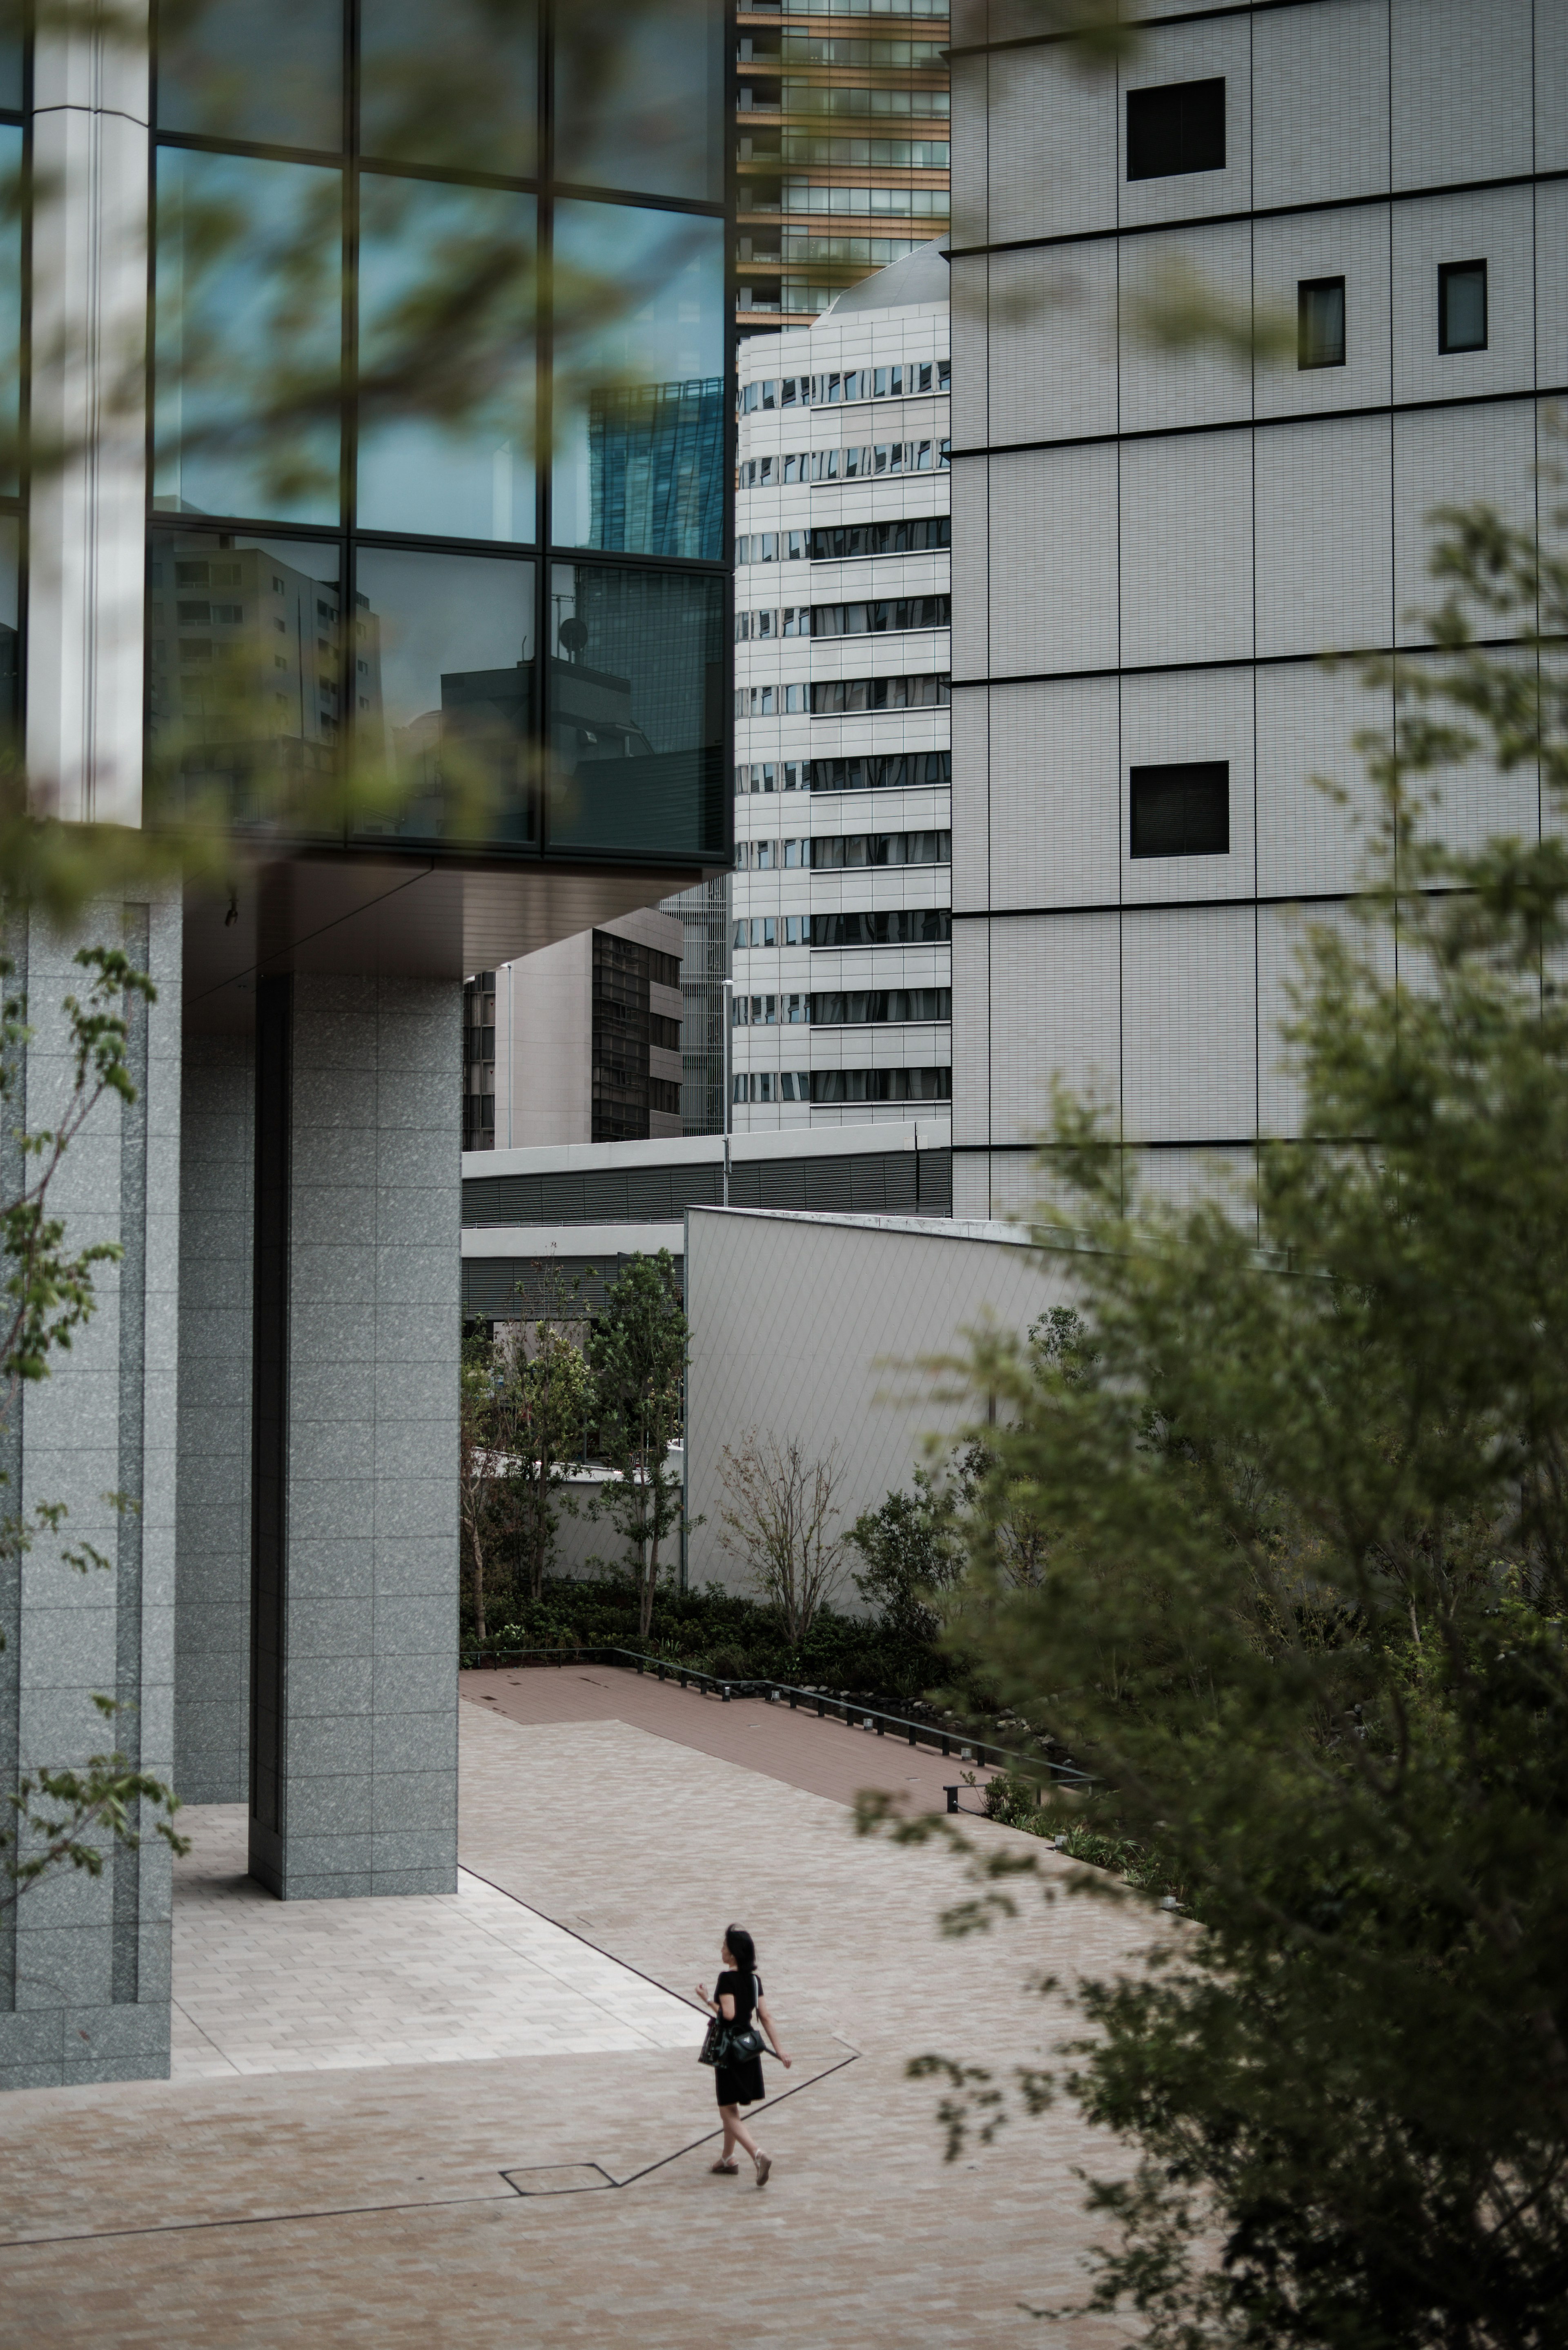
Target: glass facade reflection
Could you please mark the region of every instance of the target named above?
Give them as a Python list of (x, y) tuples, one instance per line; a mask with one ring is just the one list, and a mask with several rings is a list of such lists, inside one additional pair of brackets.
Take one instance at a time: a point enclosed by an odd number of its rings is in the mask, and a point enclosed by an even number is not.
[(725, 581), (719, 576), (555, 562), (550, 574), (552, 748), (548, 790), (548, 833), (558, 845), (652, 851), (663, 839), (691, 855), (701, 855), (723, 822), (722, 712), (713, 706), (723, 687), (728, 606)]
[(724, 17), (713, 0), (634, 0), (535, 14), (525, 0), (210, 0), (165, 33), (158, 55), (155, 458), (149, 580), (149, 714), (155, 779), (186, 806), (212, 791), (266, 823), (267, 779), (290, 778), (286, 829), (495, 854), (727, 861), (732, 304), (726, 289)]
[[(657, 544), (658, 531), (670, 529), (669, 503), (616, 495), (616, 452), (640, 433), (657, 473), (659, 447), (667, 452), (666, 475), (675, 477), (678, 442), (688, 450), (687, 536), (701, 539), (693, 461), (700, 447), (722, 485), (722, 401), (716, 396), (724, 378), (726, 345), (722, 222), (661, 210), (567, 200), (556, 206), (554, 270), (564, 302), (616, 276), (628, 287), (628, 299), (607, 318), (597, 304), (584, 303), (578, 317), (557, 327), (555, 343), (555, 460), (552, 476), (553, 535), (558, 545), (663, 555), (683, 553), (718, 558), (722, 504), (711, 507), (705, 545)], [(705, 404), (714, 412), (705, 440), (699, 421)]]

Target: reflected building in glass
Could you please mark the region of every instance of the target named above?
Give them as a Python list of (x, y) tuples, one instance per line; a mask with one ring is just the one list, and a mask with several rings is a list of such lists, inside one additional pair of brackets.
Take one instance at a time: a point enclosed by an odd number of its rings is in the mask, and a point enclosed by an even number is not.
[[(0, 401), (0, 702), (19, 715), (36, 804), (82, 825), (208, 831), (201, 859), (119, 890), (91, 924), (152, 973), (157, 1000), (130, 1014), (130, 1097), (95, 1112), (89, 1236), (119, 1243), (112, 1317), (0, 1430), (8, 1490), (57, 1505), (109, 1563), (86, 1593), (45, 1544), (0, 1590), (0, 1790), (106, 1742), (88, 1693), (109, 1697), (127, 1758), (195, 1804), (245, 1804), (250, 1874), (283, 1899), (450, 1893), (455, 1886), (460, 1158), (464, 980), (576, 939), (588, 941), (597, 1132), (679, 1118), (678, 929), (657, 902), (729, 869), (732, 60), (713, 1), (201, 0), (164, 16), (158, 53), (127, 47), (125, 21), (78, 11), (23, 51), (0, 44), (0, 173), (35, 173), (0, 232), (0, 331), (16, 386), (27, 284), (33, 448), (64, 452), (18, 492), (14, 407)], [(170, 2069), (170, 1854), (151, 1840), (0, 1922), (0, 2086), (157, 2076)], [(49, 1101), (75, 943), (16, 914), (6, 939), (39, 1035), (6, 1098), (8, 1118)]]

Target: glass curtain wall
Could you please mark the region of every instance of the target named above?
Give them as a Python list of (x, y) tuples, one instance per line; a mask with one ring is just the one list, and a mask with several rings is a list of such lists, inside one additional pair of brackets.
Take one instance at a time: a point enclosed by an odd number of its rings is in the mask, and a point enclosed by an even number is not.
[[(614, 7), (515, 0), (212, 0), (166, 14), (157, 46), (154, 470), (149, 572), (149, 705), (153, 773), (169, 806), (215, 794), (242, 819), (309, 839), (522, 856), (726, 861), (731, 366), (724, 12), (715, 0), (624, 0)], [(331, 785), (353, 775), (352, 815)]]

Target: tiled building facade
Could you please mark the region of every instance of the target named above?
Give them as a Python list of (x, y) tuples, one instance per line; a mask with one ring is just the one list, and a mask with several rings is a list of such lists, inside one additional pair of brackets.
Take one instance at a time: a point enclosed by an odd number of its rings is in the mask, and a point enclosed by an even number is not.
[[(1048, 1120), (1052, 1074), (1100, 1097), (1156, 1186), (1180, 1197), (1214, 1153), (1245, 1165), (1258, 1136), (1296, 1132), (1300, 1109), (1276, 1034), (1303, 920), (1342, 913), (1359, 886), (1357, 729), (1388, 723), (1390, 703), (1321, 655), (1388, 650), (1426, 660), (1430, 510), (1480, 499), (1529, 522), (1548, 405), (1568, 384), (1568, 8), (1544, 0), (1298, 0), (1298, 5), (1164, 10), (1116, 78), (1075, 74), (1023, 10), (977, 0), (955, 28), (953, 337), (955, 1211), (1009, 1212), (1033, 1194), (1030, 1144)], [(1232, 308), (1296, 322), (1296, 348), (1269, 366), (1163, 346), (1137, 329), (1140, 300), (1186, 270)], [(1461, 776), (1442, 809), (1449, 838), (1535, 829), (1542, 818), (1534, 774)], [(1348, 810), (1314, 788), (1314, 772), (1351, 786)]]
[(735, 869), (732, 879), (732, 1114), (736, 1129), (945, 1117), (951, 1086), (950, 901), (951, 859), (948, 508), (949, 329), (945, 255), (933, 244), (852, 289), (814, 329), (747, 342), (741, 352), (735, 671)]

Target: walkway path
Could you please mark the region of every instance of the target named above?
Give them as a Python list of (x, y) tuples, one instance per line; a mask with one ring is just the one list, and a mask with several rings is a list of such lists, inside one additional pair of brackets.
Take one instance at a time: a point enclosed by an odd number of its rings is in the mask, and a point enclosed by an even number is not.
[[(732, 1762), (840, 1804), (852, 1804), (858, 1789), (877, 1785), (904, 1796), (915, 1811), (942, 1810), (945, 1785), (962, 1783), (966, 1772), (981, 1783), (993, 1774), (901, 1741), (757, 1698), (730, 1701), (624, 1668), (593, 1664), (470, 1670), (460, 1676), (462, 1697), (527, 1724), (617, 1719), (721, 1760)], [(966, 1808), (977, 1800), (965, 1794)]]
[[(1091, 2234), (1074, 2164), (1116, 2167), (1116, 2155), (1064, 2106), (944, 2167), (931, 2084), (906, 2079), (907, 2059), (932, 2046), (1000, 2067), (1037, 2061), (1072, 2019), (1057, 1995), (1042, 2001), (1031, 1979), (1117, 1964), (1141, 1923), (1119, 1903), (1022, 1898), (1020, 1920), (993, 1935), (953, 1941), (937, 1929), (939, 1909), (966, 1888), (946, 1853), (855, 1839), (843, 1802), (622, 1719), (523, 1723), (476, 1700), (461, 1706), (464, 1869), (681, 1999), (713, 1972), (720, 1932), (734, 1918), (756, 1933), (764, 1979), (797, 2064), (758, 2126), (778, 2164), (768, 2190), (708, 2175), (709, 2147), (680, 2152), (714, 2127), (711, 2080), (694, 2063), (700, 2016), (684, 2048), (513, 2056), (13, 2095), (5, 2101), (0, 2206), (6, 2217), (0, 2345), (368, 2347), (529, 2345), (682, 2350), (712, 2337), (793, 2350), (844, 2340), (880, 2350), (984, 2350), (1043, 2340), (1025, 2307), (1075, 2298)], [(1051, 2335), (1069, 2350), (1107, 2350), (1126, 2335), (1100, 2321), (1075, 2321)], [(618, 2190), (522, 2195), (566, 2173), (626, 2180), (661, 2164)], [(824, 1752), (888, 1752), (859, 1733), (797, 1723)], [(747, 1708), (731, 1707), (722, 1735), (739, 1741)], [(1028, 1842), (977, 1821), (981, 1844)], [(401, 1903), (366, 1905), (396, 1929)], [(1032, 1845), (1054, 1881), (1071, 1872)]]

